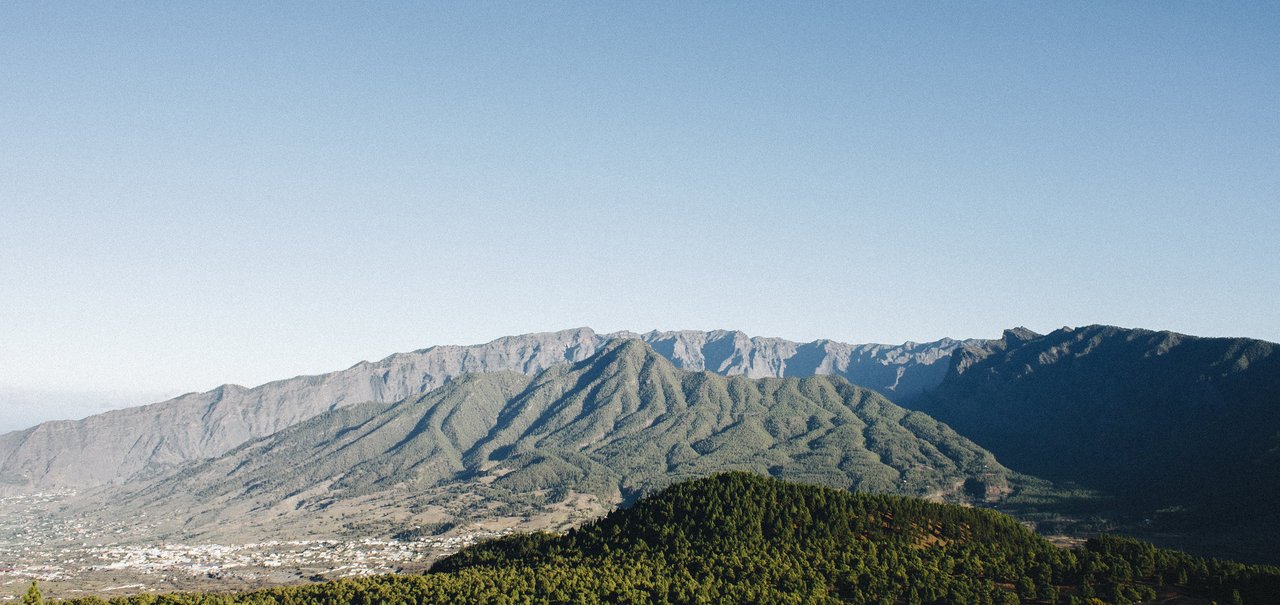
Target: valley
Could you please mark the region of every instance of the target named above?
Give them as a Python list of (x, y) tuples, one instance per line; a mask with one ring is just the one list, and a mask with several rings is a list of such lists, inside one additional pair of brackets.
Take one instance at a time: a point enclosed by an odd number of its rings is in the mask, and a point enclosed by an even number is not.
[(224, 591), (285, 585), (328, 579), (421, 571), (440, 558), (477, 543), (517, 532), (566, 530), (607, 513), (593, 498), (582, 496), (522, 517), (487, 517), (473, 523), (453, 524), (415, 522), (394, 514), (399, 507), (370, 505), (343, 508), (331, 517), (309, 520), (305, 533), (284, 525), (275, 529), (276, 539), (261, 539), (267, 533), (250, 526), (234, 526), (216, 536), (195, 537), (165, 532), (168, 523), (143, 511), (131, 518), (110, 519), (101, 515), (67, 512), (78, 505), (75, 492), (67, 492), (0, 497), (0, 601), (16, 601), (32, 580), (38, 580), (47, 596), (66, 598), (82, 594), (118, 594), (202, 590)]

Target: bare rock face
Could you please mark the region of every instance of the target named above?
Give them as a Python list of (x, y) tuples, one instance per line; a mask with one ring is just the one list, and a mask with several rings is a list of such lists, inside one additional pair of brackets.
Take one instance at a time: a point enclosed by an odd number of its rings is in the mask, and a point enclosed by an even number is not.
[(252, 388), (228, 384), (204, 393), (191, 393), (160, 403), (108, 412), (76, 421), (55, 421), (0, 436), (0, 493), (59, 488), (84, 488), (156, 475), (185, 462), (218, 456), (250, 440), (267, 436), (328, 411), (364, 402), (393, 402), (426, 393), (465, 373), (511, 371), (531, 375), (556, 365), (581, 361), (596, 353), (608, 340), (639, 336), (679, 368), (758, 378), (822, 374), (840, 376), (857, 385), (877, 390), (897, 401), (905, 401), (940, 383), (949, 366), (951, 353), (963, 342), (947, 339), (927, 344), (853, 345), (824, 340), (801, 344), (777, 338), (750, 337), (737, 331), (693, 331), (598, 334), (586, 327), (565, 331), (506, 337), (481, 345), (436, 347), (392, 355), (377, 362), (362, 362), (339, 372), (280, 380)]
[(749, 378), (822, 375), (838, 375), (857, 385), (876, 390), (897, 401), (909, 400), (940, 383), (949, 366), (950, 354), (964, 342), (950, 339), (921, 344), (910, 342), (899, 345), (866, 344), (854, 345), (827, 340), (799, 343), (777, 338), (751, 337), (736, 331), (689, 331), (659, 332), (655, 331), (641, 335), (642, 339), (681, 369), (711, 371), (726, 375), (743, 375)]

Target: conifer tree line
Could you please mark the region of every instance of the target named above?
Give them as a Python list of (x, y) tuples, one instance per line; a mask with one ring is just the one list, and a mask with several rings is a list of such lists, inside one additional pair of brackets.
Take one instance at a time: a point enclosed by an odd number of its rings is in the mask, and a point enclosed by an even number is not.
[(1166, 592), (1227, 604), (1266, 605), (1280, 603), (1280, 568), (1200, 558), (1126, 538), (1103, 536), (1074, 549), (1060, 549), (1001, 513), (894, 496), (857, 494), (734, 472), (679, 484), (564, 535), (541, 533), (515, 535), (477, 545), (438, 562), (424, 575), (388, 575), (230, 594), (182, 593), (111, 598), (87, 597), (58, 601), (60, 605), (419, 605), (442, 603), (541, 604), (577, 603), (668, 604), (741, 603), (911, 605), (1007, 605), (1023, 603), (1117, 605), (1151, 602)]

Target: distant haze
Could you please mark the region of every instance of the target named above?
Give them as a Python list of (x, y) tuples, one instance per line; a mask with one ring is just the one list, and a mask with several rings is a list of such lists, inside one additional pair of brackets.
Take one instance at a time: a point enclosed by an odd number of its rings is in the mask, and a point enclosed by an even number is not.
[(160, 391), (126, 392), (119, 391), (81, 392), (23, 389), (0, 386), (0, 433), (26, 428), (47, 420), (77, 419), (110, 410), (157, 402), (176, 396), (181, 391)]

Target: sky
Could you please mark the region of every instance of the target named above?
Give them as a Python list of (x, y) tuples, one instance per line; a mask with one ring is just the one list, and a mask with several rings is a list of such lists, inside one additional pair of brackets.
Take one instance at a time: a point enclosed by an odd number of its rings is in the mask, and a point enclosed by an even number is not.
[(499, 3), (4, 2), (0, 15), (0, 387), (22, 398), (27, 420), (90, 414), (72, 401), (136, 399), (324, 372), (430, 345), (480, 343), (503, 335), (589, 326), (598, 331), (723, 328), (792, 339), (895, 343), (953, 337), (993, 337), (1019, 324), (1038, 331), (1093, 323), (1280, 340), (1280, 3)]

